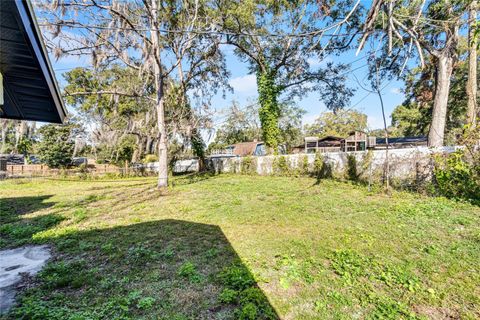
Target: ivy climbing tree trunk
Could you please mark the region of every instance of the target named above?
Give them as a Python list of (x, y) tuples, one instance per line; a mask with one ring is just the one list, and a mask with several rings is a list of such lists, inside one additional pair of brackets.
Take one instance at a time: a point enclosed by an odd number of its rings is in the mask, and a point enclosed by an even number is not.
[(279, 90), (275, 83), (275, 73), (268, 69), (257, 72), (257, 82), (260, 107), (259, 114), (262, 130), (262, 135), (264, 142), (268, 149), (268, 153), (276, 153), (278, 149), (280, 131), (279, 126), (280, 109), (278, 103), (278, 99)]

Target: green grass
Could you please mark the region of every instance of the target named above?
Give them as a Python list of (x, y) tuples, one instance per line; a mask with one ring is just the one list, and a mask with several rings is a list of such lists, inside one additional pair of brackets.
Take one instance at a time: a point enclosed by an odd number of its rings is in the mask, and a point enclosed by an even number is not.
[(110, 181), (70, 182), (66, 181), (0, 182), (0, 247), (7, 248), (32, 243), (46, 243), (52, 246), (54, 257), (31, 285), (19, 297), (20, 304), (5, 318), (18, 319), (204, 319), (312, 319), (480, 319), (480, 208), (468, 204), (403, 192), (390, 195), (371, 193), (364, 187), (335, 181), (295, 178), (221, 175), (177, 178), (172, 189), (165, 196), (152, 191), (155, 183), (151, 178)]

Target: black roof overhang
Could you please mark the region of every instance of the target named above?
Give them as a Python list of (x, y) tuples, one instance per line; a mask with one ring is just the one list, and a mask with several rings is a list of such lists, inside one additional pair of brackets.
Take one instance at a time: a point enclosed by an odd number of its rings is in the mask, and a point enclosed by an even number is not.
[(66, 115), (66, 110), (40, 34), (31, 3), (26, 0), (0, 0), (0, 71), (3, 77), (4, 97), (4, 103), (0, 111), (0, 117), (14, 119), (62, 123)]

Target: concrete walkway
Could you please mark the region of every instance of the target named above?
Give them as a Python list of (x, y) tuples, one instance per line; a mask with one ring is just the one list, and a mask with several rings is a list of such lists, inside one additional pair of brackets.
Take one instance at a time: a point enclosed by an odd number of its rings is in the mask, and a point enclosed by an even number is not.
[(21, 273), (25, 273), (29, 275), (33, 275), (40, 271), (43, 266), (50, 257), (51, 255), (49, 247), (45, 245), (40, 246), (29, 246), (13, 249), (0, 251), (0, 314), (5, 313), (13, 306), (17, 289), (16, 285), (22, 280)]

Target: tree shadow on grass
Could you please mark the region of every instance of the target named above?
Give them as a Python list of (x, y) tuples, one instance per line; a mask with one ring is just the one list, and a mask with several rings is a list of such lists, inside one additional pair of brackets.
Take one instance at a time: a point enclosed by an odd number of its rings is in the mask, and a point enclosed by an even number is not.
[(205, 171), (201, 172), (191, 173), (176, 174), (174, 175), (175, 179), (173, 179), (172, 184), (172, 186), (185, 185), (191, 184), (207, 180), (215, 176), (215, 173), (210, 171)]
[(22, 215), (30, 213), (53, 206), (56, 203), (52, 202), (44, 202), (49, 199), (53, 196), (51, 195), (44, 195), (40, 196), (32, 196), (18, 197), (4, 198), (0, 198), (0, 218), (6, 215)]
[(25, 291), (19, 299), (19, 305), (10, 312), (8, 318), (91, 319), (278, 319), (278, 316), (248, 269), (242, 262), (221, 230), (218, 226), (177, 220), (162, 220), (101, 230), (86, 231), (47, 240), (56, 248), (57, 254), (41, 273), (35, 286)]

